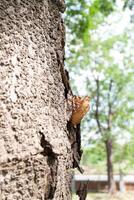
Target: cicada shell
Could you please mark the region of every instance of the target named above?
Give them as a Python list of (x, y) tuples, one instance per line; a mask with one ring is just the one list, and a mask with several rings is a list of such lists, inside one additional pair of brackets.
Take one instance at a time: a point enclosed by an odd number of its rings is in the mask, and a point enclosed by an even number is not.
[(71, 118), (70, 122), (71, 120), (72, 125), (74, 125), (74, 126), (79, 124), (80, 123), (82, 119), (89, 110), (90, 106), (89, 101), (90, 103), (90, 97), (87, 96), (83, 98), (78, 96), (74, 96), (72, 101), (73, 105), (73, 109)]

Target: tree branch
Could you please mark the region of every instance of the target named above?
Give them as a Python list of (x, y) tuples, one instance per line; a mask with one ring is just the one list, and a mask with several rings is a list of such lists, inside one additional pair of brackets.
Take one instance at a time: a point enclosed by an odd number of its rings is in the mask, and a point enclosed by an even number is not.
[(108, 111), (107, 124), (107, 129), (110, 130), (111, 129), (111, 125), (112, 117), (111, 119), (112, 115), (112, 108), (111, 95), (112, 88), (113, 84), (112, 86), (113, 82), (113, 80), (111, 79), (109, 84), (108, 97)]
[(98, 129), (101, 134), (103, 134), (102, 128), (101, 125), (100, 121), (99, 117), (100, 119), (99, 112), (99, 108), (100, 94), (100, 86), (99, 79), (94, 80), (96, 81), (96, 88), (97, 86), (96, 91), (97, 95), (96, 100), (96, 104), (95, 117), (97, 123)]

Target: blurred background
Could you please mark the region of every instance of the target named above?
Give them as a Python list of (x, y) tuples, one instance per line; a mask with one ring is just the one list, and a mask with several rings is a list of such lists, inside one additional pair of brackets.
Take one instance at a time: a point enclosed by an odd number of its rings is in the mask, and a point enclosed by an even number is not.
[[(66, 0), (67, 8), (64, 17), (66, 28), (66, 55), (65, 66), (70, 74), (70, 80), (71, 86), (75, 95), (83, 96), (87, 95), (91, 97), (90, 110), (82, 122), (81, 127), (81, 131), (83, 155), (82, 157), (81, 164), (85, 170), (84, 175), (81, 175), (77, 172), (75, 172), (74, 183), (74, 190), (77, 191), (82, 187), (82, 184), (87, 184), (83, 187), (90, 192), (108, 192), (112, 194), (118, 191), (122, 192), (129, 191), (134, 191), (134, 0)], [(100, 199), (104, 199), (106, 198), (101, 196)]]

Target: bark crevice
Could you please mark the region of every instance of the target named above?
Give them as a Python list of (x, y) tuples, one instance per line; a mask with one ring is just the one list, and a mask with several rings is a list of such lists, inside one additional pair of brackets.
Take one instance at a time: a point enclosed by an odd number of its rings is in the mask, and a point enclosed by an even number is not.
[(45, 138), (44, 134), (40, 131), (39, 133), (41, 136), (41, 142), (40, 140), (42, 148), (44, 149), (43, 152), (40, 152), (45, 156), (47, 156), (53, 160), (57, 159), (57, 155), (59, 155), (53, 152), (52, 144), (51, 146), (50, 142), (48, 142)]
[(71, 145), (73, 156), (73, 168), (77, 168), (80, 172), (81, 173), (83, 173), (84, 172), (82, 168), (80, 167), (80, 163), (81, 157), (83, 152), (81, 148), (81, 137), (80, 128), (80, 124), (79, 124), (75, 127), (72, 126), (70, 122), (68, 122), (67, 127), (69, 133), (68, 137)]
[(57, 156), (58, 156), (57, 154), (53, 152), (52, 146), (45, 138), (44, 134), (40, 131), (39, 133), (41, 136), (41, 145), (44, 150), (44, 151), (40, 153), (44, 156), (47, 156), (47, 163), (50, 169), (49, 184), (48, 189), (49, 191), (47, 197), (44, 198), (46, 199), (53, 199), (54, 197), (55, 192), (56, 190), (57, 182), (57, 178), (58, 164), (58, 160)]

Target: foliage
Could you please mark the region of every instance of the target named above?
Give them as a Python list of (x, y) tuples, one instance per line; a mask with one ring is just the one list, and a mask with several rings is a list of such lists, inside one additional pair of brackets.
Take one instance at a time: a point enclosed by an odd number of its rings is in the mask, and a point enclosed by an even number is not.
[[(114, 161), (117, 163), (123, 160), (131, 160), (133, 164), (133, 147), (130, 138), (133, 138), (133, 133), (134, 129), (132, 121), (133, 117), (134, 109), (133, 101), (134, 97), (133, 90), (133, 86), (134, 76), (133, 78), (134, 69), (133, 48), (134, 50), (133, 31), (134, 29), (133, 24), (128, 23), (126, 28), (120, 33), (116, 34), (116, 29), (120, 29), (120, 25), (117, 27), (118, 20), (114, 22), (109, 20), (115, 15), (117, 18), (121, 19), (126, 10), (114, 11), (115, 1), (103, 1), (105, 6), (102, 6), (101, 1), (91, 1), (90, 4), (85, 0), (79, 2), (68, 0), (68, 5), (66, 21), (67, 27), (68, 27), (67, 42), (69, 42), (69, 48), (67, 56), (66, 65), (70, 71), (72, 85), (75, 93), (79, 95), (84, 94), (91, 96), (91, 111), (82, 125), (83, 143), (85, 145), (91, 145), (91, 149), (86, 149), (83, 156), (83, 163), (87, 164), (89, 162), (96, 163), (105, 159), (104, 145), (98, 145), (108, 137), (111, 137), (114, 143), (114, 147), (116, 151), (114, 151)], [(103, 129), (105, 129), (107, 125), (108, 107), (110, 102), (112, 112), (111, 110), (112, 118), (112, 126), (111, 131), (104, 135), (100, 136), (95, 117), (95, 112), (96, 108), (95, 105), (97, 96), (96, 85), (96, 79), (99, 80), (100, 93), (99, 104), (99, 116)], [(118, 150), (120, 140), (122, 143), (123, 154)], [(112, 89), (109, 97), (109, 85), (112, 80)], [(113, 22), (116, 28), (115, 31), (108, 28), (113, 26)], [(92, 146), (91, 141), (97, 142), (96, 145)], [(112, 15), (109, 14), (113, 11)]]
[[(67, 8), (66, 15), (67, 13), (66, 20), (66, 24), (73, 34), (77, 35), (75, 36), (83, 40), (86, 45), (89, 41), (90, 36), (89, 34), (89, 30), (96, 28), (98, 24), (102, 22), (104, 16), (106, 16), (111, 12), (113, 11), (114, 7), (114, 1), (112, 0), (88, 0), (90, 1), (84, 0), (74, 0), (76, 1), (67, 0)], [(75, 39), (71, 42), (75, 43)]]
[(124, 8), (129, 7), (131, 9), (133, 9), (134, 5), (134, 1), (132, 0), (126, 0), (124, 4)]
[(85, 148), (82, 156), (82, 160), (81, 163), (86, 166), (90, 165), (91, 164), (95, 165), (97, 164), (101, 164), (99, 163), (104, 162), (104, 159), (106, 156), (105, 148), (103, 143), (99, 141), (99, 142), (92, 144), (92, 146), (90, 148), (88, 147)]
[(131, 140), (127, 143), (122, 144), (124, 145), (119, 144), (121, 145), (117, 144), (115, 145), (114, 158), (114, 162), (117, 166), (119, 169), (120, 171), (120, 169), (125, 172), (129, 171), (127, 170), (132, 170), (134, 167), (134, 138), (133, 138), (134, 136), (132, 136)]

